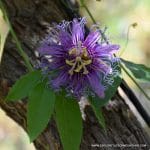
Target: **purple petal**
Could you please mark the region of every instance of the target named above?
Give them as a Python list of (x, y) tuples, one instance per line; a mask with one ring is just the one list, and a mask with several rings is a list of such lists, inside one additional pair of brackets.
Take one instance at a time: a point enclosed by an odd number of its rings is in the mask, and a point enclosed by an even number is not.
[(65, 51), (62, 47), (61, 45), (45, 45), (45, 44), (41, 46), (38, 50), (41, 55), (48, 55), (55, 56), (60, 57), (58, 56), (62, 57), (63, 56)]
[(83, 93), (84, 88), (86, 83), (85, 84), (85, 79), (82, 75), (81, 77), (81, 74), (75, 74), (71, 77), (71, 81), (73, 82), (70, 82), (70, 86), (72, 87), (74, 93), (77, 97), (81, 97)]
[(93, 91), (101, 98), (103, 98), (105, 96), (104, 91), (105, 89), (103, 85), (101, 84), (100, 79), (97, 73), (95, 72), (93, 72), (87, 75), (88, 79)]
[(61, 43), (63, 47), (68, 49), (72, 47), (73, 46), (72, 39), (71, 35), (67, 32), (63, 31), (61, 31), (59, 35), (59, 38)]
[(120, 46), (119, 45), (115, 45), (109, 44), (111, 45), (97, 45), (94, 49), (95, 52), (102, 54), (113, 54), (119, 50)]
[(94, 31), (96, 32), (91, 32), (87, 37), (84, 42), (83, 45), (89, 48), (91, 48), (95, 46), (96, 42), (98, 42), (98, 41), (100, 37), (100, 32), (98, 31)]
[(112, 69), (110, 64), (105, 61), (101, 60), (103, 59), (98, 58), (97, 59), (93, 59), (92, 63), (90, 68), (94, 70), (95, 70), (99, 71), (105, 75), (107, 75), (107, 74), (112, 72)]
[(79, 41), (83, 41), (84, 39), (84, 30), (82, 26), (81, 22), (80, 22), (76, 19), (74, 19), (72, 25), (72, 40), (74, 45), (77, 45)]
[(63, 70), (63, 71), (60, 72), (57, 77), (53, 80), (52, 81), (52, 85), (54, 89), (58, 89), (62, 87), (60, 86), (65, 86), (67, 84), (69, 77), (67, 72)]
[(65, 60), (66, 59), (62, 58), (57, 59), (59, 58), (54, 58), (50, 64), (49, 66), (50, 68), (56, 70), (54, 69), (58, 69), (63, 68), (63, 70), (65, 65), (66, 65)]

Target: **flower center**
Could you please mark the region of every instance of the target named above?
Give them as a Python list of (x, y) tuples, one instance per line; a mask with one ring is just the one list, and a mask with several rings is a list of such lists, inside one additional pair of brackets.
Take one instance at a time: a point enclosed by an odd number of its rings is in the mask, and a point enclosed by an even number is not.
[(75, 48), (74, 48), (69, 51), (69, 55), (74, 57), (74, 58), (70, 60), (66, 59), (66, 64), (69, 64), (67, 65), (72, 66), (68, 73), (71, 75), (75, 74), (74, 73), (74, 72), (78, 73), (81, 72), (86, 75), (87, 74), (90, 72), (87, 70), (87, 65), (91, 64), (92, 62), (92, 60), (88, 57), (88, 53), (86, 48), (84, 47), (80, 47), (82, 46)]

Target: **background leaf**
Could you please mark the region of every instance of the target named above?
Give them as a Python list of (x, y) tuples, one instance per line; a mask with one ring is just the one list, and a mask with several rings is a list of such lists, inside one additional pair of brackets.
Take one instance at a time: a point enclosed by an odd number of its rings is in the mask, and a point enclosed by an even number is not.
[(105, 129), (106, 127), (105, 120), (100, 106), (98, 105), (97, 104), (95, 100), (91, 98), (90, 97), (89, 101), (96, 116), (100, 125)]
[(121, 59), (124, 64), (131, 72), (134, 77), (140, 80), (146, 81), (150, 81), (150, 68), (149, 68), (142, 64), (136, 64), (132, 62), (124, 60), (125, 59)]
[(1, 62), (2, 56), (5, 42), (8, 34), (9, 32), (9, 26), (4, 19), (3, 14), (0, 8), (0, 64)]
[(49, 121), (54, 109), (55, 98), (55, 94), (48, 88), (46, 88), (46, 84), (45, 82), (41, 82), (36, 86), (30, 94), (29, 97), (28, 107), (27, 116), (28, 133), (30, 138), (30, 141), (33, 141), (46, 127)]
[(59, 133), (60, 133), (60, 137), (64, 148), (64, 150), (79, 150), (80, 142), (81, 142), (82, 130), (82, 120), (80, 111), (78, 103), (76, 100), (66, 97), (62, 94), (60, 95), (58, 95), (56, 99), (55, 109), (56, 113), (56, 121)]
[(9, 92), (7, 98), (6, 96), (6, 100), (11, 101), (15, 101), (20, 100), (20, 99), (25, 97), (28, 96), (29, 92), (32, 90), (42, 77), (41, 72), (39, 71), (34, 71), (32, 72), (31, 72), (23, 76), (18, 80), (16, 82), (13, 86)]

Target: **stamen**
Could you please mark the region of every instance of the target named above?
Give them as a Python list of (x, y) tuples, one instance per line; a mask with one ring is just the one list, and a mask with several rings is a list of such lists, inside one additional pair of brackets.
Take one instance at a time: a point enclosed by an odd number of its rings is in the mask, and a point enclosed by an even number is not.
[(77, 56), (79, 57), (76, 57), (76, 61), (80, 62), (81, 61), (81, 57)]
[(80, 72), (83, 66), (81, 65), (83, 64), (79, 65), (78, 65), (76, 69), (73, 71), (77, 72)]
[(71, 71), (70, 69), (68, 73), (71, 75), (73, 75), (73, 70), (71, 68)]
[(83, 74), (85, 74), (85, 75), (89, 73), (89, 72), (85, 66), (83, 66), (84, 71)]
[(65, 62), (66, 60), (66, 64), (69, 64), (67, 65), (72, 66), (68, 73), (71, 75), (73, 75), (74, 72), (78, 72), (77, 73), (81, 72), (82, 68), (83, 70), (83, 74), (85, 74), (85, 75), (89, 73), (89, 71), (88, 71), (86, 66), (92, 63), (92, 60), (88, 57), (88, 53), (86, 48), (84, 46), (82, 49), (82, 43), (83, 42), (79, 41), (77, 47), (72, 49), (69, 51), (69, 55), (75, 55), (76, 57), (75, 59), (71, 60), (66, 59)]
[(81, 57), (76, 57), (77, 64), (77, 68), (73, 71), (77, 72), (81, 72), (80, 71), (82, 68), (82, 61)]
[(71, 66), (73, 66), (75, 61), (76, 60), (66, 60), (68, 59), (65, 60), (66, 64), (67, 64)]
[(84, 48), (82, 48), (83, 52), (83, 56), (86, 57), (88, 56), (87, 50), (84, 46)]
[(86, 67), (86, 65), (83, 61), (82, 63), (83, 69), (84, 70), (83, 74), (88, 74), (89, 72)]
[(76, 55), (76, 48), (72, 48), (74, 49), (69, 50), (69, 55)]
[(72, 67), (69, 71), (68, 73), (71, 75), (73, 75), (74, 70), (77, 62), (75, 62)]

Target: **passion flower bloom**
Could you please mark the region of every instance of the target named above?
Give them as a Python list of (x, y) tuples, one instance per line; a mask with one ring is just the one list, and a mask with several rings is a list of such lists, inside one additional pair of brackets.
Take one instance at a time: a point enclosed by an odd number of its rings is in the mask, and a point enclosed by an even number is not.
[(85, 27), (86, 21), (84, 17), (79, 19), (75, 19), (69, 22), (65, 21), (55, 26), (52, 30), (48, 36), (42, 43), (38, 50), (42, 58), (41, 61), (41, 67), (44, 72), (49, 78), (49, 83), (52, 88), (57, 91), (64, 89), (70, 94), (74, 95), (76, 97), (81, 98), (81, 96), (86, 96), (90, 94), (96, 94), (102, 98), (105, 96), (105, 89), (113, 83), (113, 79), (117, 71), (113, 65), (118, 60), (114, 57), (114, 53), (119, 49), (119, 45), (107, 44), (104, 42), (100, 42), (102, 38), (101, 30), (97, 28), (92, 28), (88, 35), (85, 35)]

